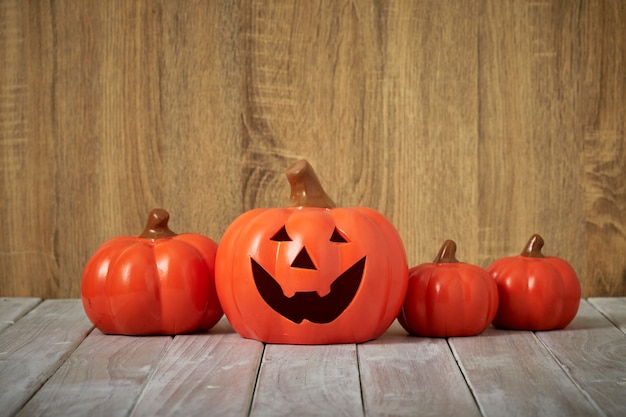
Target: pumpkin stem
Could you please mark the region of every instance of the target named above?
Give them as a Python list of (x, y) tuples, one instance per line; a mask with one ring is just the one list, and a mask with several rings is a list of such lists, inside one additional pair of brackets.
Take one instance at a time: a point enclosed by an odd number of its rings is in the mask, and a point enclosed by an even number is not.
[(289, 199), (289, 206), (294, 207), (302, 206), (309, 207), (333, 208), (337, 206), (326, 193), (312, 167), (306, 160), (299, 160), (288, 167), (286, 171), (286, 175), (291, 188), (291, 193)]
[(432, 263), (454, 263), (459, 262), (455, 256), (457, 247), (455, 242), (451, 240), (446, 240), (442, 245), (436, 257)]
[(176, 236), (176, 233), (169, 229), (168, 225), (169, 217), (169, 213), (165, 210), (161, 208), (157, 208), (150, 211), (145, 229), (139, 236), (141, 238), (153, 240), (168, 237)]
[(544, 245), (544, 241), (542, 237), (537, 234), (533, 234), (528, 241), (526, 245), (520, 255), (525, 257), (538, 258), (542, 258), (546, 257), (541, 253), (541, 250)]

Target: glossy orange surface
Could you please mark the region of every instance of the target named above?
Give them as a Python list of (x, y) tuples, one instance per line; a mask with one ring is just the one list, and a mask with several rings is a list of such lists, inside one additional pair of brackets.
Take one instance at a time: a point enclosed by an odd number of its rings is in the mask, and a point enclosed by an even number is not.
[[(489, 326), (496, 314), (498, 303), (498, 294), (496, 285), (485, 270), (475, 265), (457, 261), (453, 254), (457, 246), (451, 241), (446, 241), (435, 261), (431, 263), (424, 263), (410, 269), (407, 296), (398, 319), (400, 323), (409, 333), (421, 336), (436, 337), (471, 336), (479, 334)], [(447, 245), (452, 246), (452, 252), (442, 259), (442, 253)]]
[(171, 335), (206, 330), (216, 324), (223, 314), (217, 296), (214, 279), (215, 257), (218, 245), (206, 236), (188, 233), (153, 239), (138, 237), (118, 237), (105, 242), (89, 260), (83, 272), (81, 292), (84, 309), (88, 317), (99, 330), (108, 334), (145, 335), (167, 334)]
[(357, 343), (379, 337), (391, 324), (400, 310), (408, 285), (408, 268), (403, 244), (393, 225), (379, 212), (365, 207), (338, 208), (324, 190), (311, 165), (305, 160), (299, 160), (287, 167), (286, 176), (291, 188), (288, 208), (255, 209), (242, 214), (228, 228), (221, 239), (216, 259), (216, 285), (219, 298), (230, 324), (241, 336), (269, 343), (304, 344)]
[(244, 337), (272, 343), (307, 344), (352, 343), (377, 338), (388, 328), (398, 314), (405, 296), (408, 282), (408, 269), (403, 244), (394, 227), (383, 215), (371, 209), (359, 207), (346, 208), (290, 207), (292, 208), (257, 209), (245, 213), (233, 222), (220, 241), (216, 262), (216, 283), (218, 294), (228, 320), (235, 330)]
[(521, 255), (502, 258), (490, 265), (487, 270), (498, 285), (499, 296), (500, 302), (498, 312), (493, 322), (495, 326), (503, 328), (537, 331), (559, 329), (564, 327), (572, 321), (578, 310), (581, 294), (581, 287), (577, 276), (574, 270), (565, 260), (551, 256), (543, 256), (540, 251), (544, 241), (539, 235), (534, 235), (528, 243), (527, 247)]

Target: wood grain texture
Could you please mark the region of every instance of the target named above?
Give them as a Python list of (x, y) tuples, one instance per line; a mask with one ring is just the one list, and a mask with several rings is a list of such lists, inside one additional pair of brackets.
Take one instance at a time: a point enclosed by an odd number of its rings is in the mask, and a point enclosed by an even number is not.
[[(626, 4), (622, 1), (589, 2), (583, 11), (588, 18), (587, 29), (581, 39), (587, 46), (585, 60), (588, 64), (585, 73), (591, 82), (581, 99), (593, 104), (592, 110), (586, 113), (584, 119), (587, 123), (582, 134), (583, 145), (585, 150), (583, 158), (586, 232), (585, 248), (584, 293), (591, 295), (626, 295), (626, 257), (618, 255), (626, 253), (626, 123), (626, 25)], [(621, 261), (614, 261), (612, 254), (617, 254)]]
[(537, 337), (543, 342), (581, 390), (585, 393), (606, 416), (622, 416), (626, 410), (626, 397), (624, 393), (624, 385), (626, 381), (626, 339), (623, 333), (589, 304), (583, 300), (578, 313), (573, 322), (562, 331), (538, 332)]
[(318, 416), (322, 415), (343, 416), (363, 416), (356, 347), (354, 344), (300, 346), (267, 344), (265, 349), (258, 376), (250, 416)]
[(42, 301), (40, 298), (0, 298), (0, 332), (6, 328), (14, 324), (16, 320), (20, 318)]
[(550, 353), (537, 339), (532, 332), (498, 330), (491, 326), (480, 337), (458, 338), (450, 338), (449, 342), (483, 415), (488, 416), (514, 415), (519, 416), (586, 416), (601, 415), (593, 403), (580, 394), (578, 386), (569, 379), (564, 371)]
[(173, 231), (204, 233), (217, 241), (230, 222), (242, 212), (255, 207), (285, 205), (289, 189), (283, 172), (289, 163), (304, 157), (312, 163), (331, 197), (342, 206), (365, 205), (378, 209), (394, 223), (403, 238), (410, 265), (429, 262), (444, 239), (456, 240), (462, 260), (485, 266), (499, 257), (517, 254), (531, 233), (540, 233), (546, 241), (546, 253), (567, 259), (578, 272), (585, 296), (626, 296), (626, 258), (615, 254), (626, 253), (626, 27), (626, 7), (621, 0), (517, 1), (339, 0), (135, 1), (79, 2), (64, 0), (52, 2), (5, 0), (0, 3), (0, 232), (0, 296), (79, 297), (81, 269), (100, 244), (114, 236), (139, 234), (150, 209), (160, 206), (170, 211)]
[(57, 197), (55, 179), (56, 161), (48, 156), (55, 143), (52, 137), (52, 113), (47, 105), (51, 93), (46, 88), (50, 83), (50, 73), (36, 73), (40, 68), (52, 68), (50, 25), (46, 25), (46, 18), (32, 9), (39, 6), (16, 0), (10, 0), (0, 5), (1, 30), (0, 41), (0, 83), (0, 146), (2, 158), (0, 165), (1, 184), (0, 195), (0, 229), (6, 238), (0, 245), (0, 291), (5, 295), (35, 296), (39, 294), (56, 294), (60, 297), (59, 266), (55, 245), (59, 243), (54, 218)]
[(92, 326), (84, 314), (80, 300), (46, 300), (13, 325), (0, 334), (0, 379), (2, 386), (0, 393), (0, 415), (13, 415), (34, 394), (86, 337)]
[(177, 336), (160, 362), (131, 414), (133, 417), (144, 416), (168, 416), (180, 414), (187, 416), (248, 416), (259, 365), (263, 351), (263, 343), (245, 339), (237, 335), (224, 318), (207, 334)]
[[(583, 302), (576, 318), (566, 329), (537, 333), (488, 329), (476, 337), (432, 339), (408, 336), (396, 323), (378, 340), (357, 345), (295, 346), (267, 345), (266, 355), (262, 358), (263, 344), (238, 337), (224, 319), (208, 333), (175, 337), (142, 337), (104, 336), (95, 329), (85, 337), (91, 328), (82, 313), (79, 300), (48, 300), (38, 305), (0, 335), (0, 416), (63, 415), (85, 415), (88, 407), (93, 415), (250, 415), (301, 415), (309, 411), (314, 415), (409, 415), (472, 415), (470, 389), (482, 415), (555, 415), (622, 415), (625, 408), (623, 390), (626, 334), (617, 327), (626, 298), (596, 298)], [(258, 406), (249, 410), (253, 387)], [(133, 412), (127, 411), (142, 390)], [(23, 406), (13, 404), (18, 396)], [(257, 373), (262, 360), (265, 370)]]
[(581, 46), (577, 46), (580, 28), (581, 10), (572, 2), (492, 2), (482, 2), (479, 36), (480, 60), (479, 64), (480, 126), (479, 178), (480, 188), (478, 205), (483, 210), (480, 216), (480, 264), (487, 264), (502, 256), (519, 254), (524, 244), (533, 233), (539, 233), (546, 241), (545, 253), (567, 259), (580, 274), (583, 270), (583, 258), (577, 255), (583, 251), (585, 235), (580, 157), (583, 146), (575, 121), (577, 117), (576, 94), (577, 68)]
[(614, 324), (623, 332), (626, 334), (626, 298), (622, 297), (610, 298), (603, 297), (599, 298), (589, 298), (588, 301), (591, 304)]
[(20, 411), (17, 415), (26, 417), (43, 416), (75, 417), (84, 416), (117, 416), (128, 415), (166, 347), (171, 341), (171, 337), (137, 337), (104, 335), (95, 329), (80, 345), (54, 374)]
[(481, 416), (480, 412), (451, 351), (446, 340), (442, 338), (421, 338), (409, 336), (396, 321), (381, 338), (374, 341), (357, 345), (364, 407), (368, 416), (447, 416), (451, 415), (468, 416)]

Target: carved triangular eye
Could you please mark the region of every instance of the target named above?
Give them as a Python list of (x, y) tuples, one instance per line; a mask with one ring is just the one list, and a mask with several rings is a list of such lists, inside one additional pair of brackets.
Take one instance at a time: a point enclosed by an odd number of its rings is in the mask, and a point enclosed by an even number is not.
[(348, 241), (341, 233), (337, 228), (335, 228), (332, 235), (330, 239), (331, 242), (342, 243), (347, 243)]
[(286, 230), (285, 226), (284, 226), (270, 238), (270, 240), (275, 241), (290, 241), (292, 240), (289, 236)]

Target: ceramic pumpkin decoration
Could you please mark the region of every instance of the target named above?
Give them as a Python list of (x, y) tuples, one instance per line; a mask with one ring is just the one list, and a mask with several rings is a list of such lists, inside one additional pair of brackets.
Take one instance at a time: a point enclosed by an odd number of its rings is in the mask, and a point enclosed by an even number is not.
[(177, 234), (168, 228), (169, 213), (162, 209), (155, 209), (150, 212), (146, 227), (141, 235), (117, 237), (106, 241), (88, 261), (82, 275), (81, 296), (85, 312), (93, 324), (105, 334), (146, 335), (172, 335), (207, 330), (216, 324), (223, 315), (215, 288), (214, 273), (217, 244), (208, 237), (193, 233)]
[(322, 188), (316, 175), (307, 161), (301, 160), (287, 168), (287, 177), (291, 187), (290, 206), (285, 208), (254, 209), (241, 215), (226, 230), (219, 245), (216, 262), (216, 284), (219, 298), (230, 324), (243, 337), (270, 343), (306, 344), (357, 343), (377, 338), (388, 328), (398, 314), (405, 296), (408, 280), (408, 268), (403, 244), (393, 225), (379, 212), (366, 207), (337, 208)]
[(537, 331), (559, 329), (563, 328), (571, 322), (577, 313), (580, 302), (581, 292), (580, 283), (574, 270), (565, 260), (551, 256), (544, 256), (541, 251), (545, 241), (537, 234), (533, 234), (521, 254), (497, 260), (486, 269), (497, 284), (499, 293), (499, 306), (493, 325), (502, 328)]
[(398, 320), (405, 330), (414, 335), (433, 337), (471, 336), (479, 334), (489, 326), (497, 312), (498, 300), (497, 286), (486, 270), (475, 265), (457, 261), (456, 256), (456, 245), (454, 241), (446, 240), (433, 262), (419, 265), (409, 270), (409, 285), (406, 298)]

